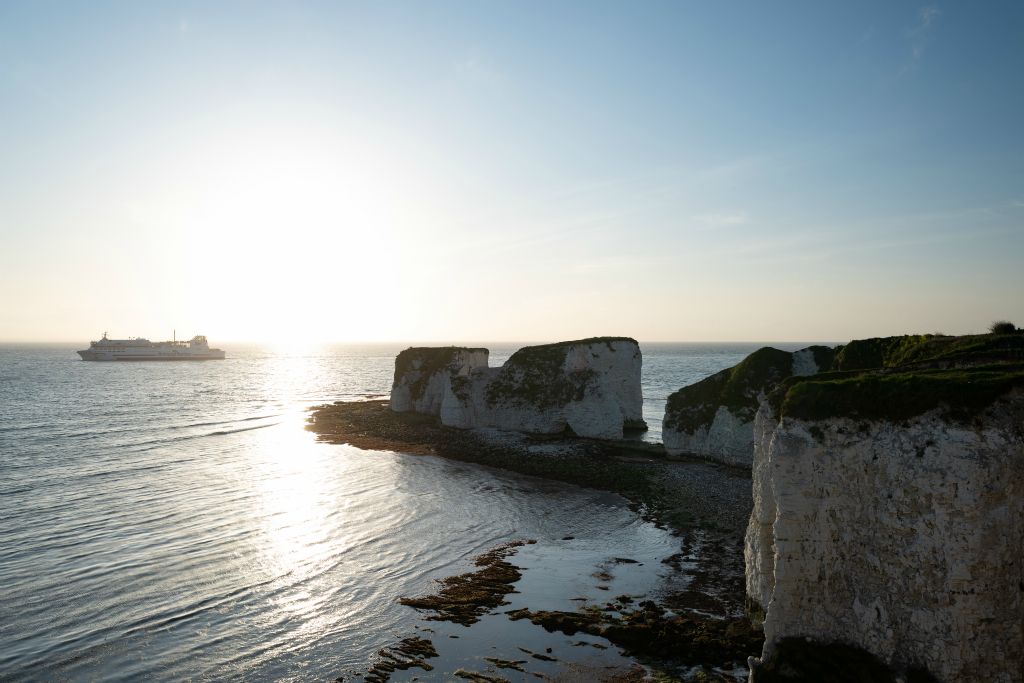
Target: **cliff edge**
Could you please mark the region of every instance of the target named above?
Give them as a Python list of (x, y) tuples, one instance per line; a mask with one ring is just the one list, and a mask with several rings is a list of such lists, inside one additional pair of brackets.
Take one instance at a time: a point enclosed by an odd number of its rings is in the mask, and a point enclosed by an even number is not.
[(769, 347), (758, 349), (737, 365), (677, 391), (668, 397), (663, 425), (663, 442), (668, 455), (695, 455), (732, 465), (751, 467), (754, 433), (754, 419), (761, 401), (787, 378), (818, 373), (831, 367), (836, 351), (826, 346), (813, 346), (794, 352), (788, 352)]
[(753, 662), (751, 681), (784, 680), (773, 674), (777, 660), (818, 647), (850, 646), (890, 669), (947, 683), (972, 681), (1019, 682), (1024, 665), (1024, 364), (1024, 337), (1017, 335), (978, 335), (970, 337), (916, 336), (861, 340), (838, 349), (833, 372), (786, 379), (759, 407), (753, 428), (753, 509), (745, 540), (747, 597), (764, 611), (765, 646), (761, 660)]

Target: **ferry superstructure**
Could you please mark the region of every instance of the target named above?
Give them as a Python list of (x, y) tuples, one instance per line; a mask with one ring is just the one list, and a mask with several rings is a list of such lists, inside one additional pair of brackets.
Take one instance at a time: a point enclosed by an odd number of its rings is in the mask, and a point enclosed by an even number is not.
[(187, 341), (176, 341), (176, 334), (174, 341), (152, 342), (144, 338), (109, 339), (105, 332), (99, 341), (92, 341), (88, 349), (76, 351), (84, 361), (149, 361), (182, 360), (216, 360), (225, 358), (225, 352), (220, 349), (211, 349), (205, 336), (198, 335)]

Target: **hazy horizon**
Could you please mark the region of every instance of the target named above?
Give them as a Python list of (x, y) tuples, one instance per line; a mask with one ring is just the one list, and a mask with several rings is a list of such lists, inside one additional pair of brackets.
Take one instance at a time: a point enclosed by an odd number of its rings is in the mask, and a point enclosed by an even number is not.
[(214, 344), (235, 340), (324, 342), (527, 338), (557, 340), (613, 333), (664, 341), (848, 339), (899, 334), (981, 332), (999, 318), (1024, 325), (1024, 82), (1024, 4), (887, 3), (837, 4), (525, 3), (106, 3), (6, 3), (0, 13), (0, 341), (90, 341), (102, 333), (168, 339), (172, 328), (207, 335)]
[[(583, 337), (520, 340), (512, 339), (492, 339), (488, 340), (474, 339), (401, 339), (385, 340), (381, 339), (351, 340), (320, 340), (314, 341), (290, 340), (216, 339), (208, 338), (211, 347), (223, 347), (227, 345), (260, 346), (294, 349), (314, 348), (328, 346), (423, 345), (446, 346), (481, 346), (492, 345), (521, 346), (580, 340), (599, 335)], [(671, 340), (634, 338), (641, 346), (646, 344), (671, 345), (740, 345), (763, 344), (844, 344), (852, 340), (800, 339), (679, 339)], [(11, 346), (23, 345), (58, 346), (86, 345), (98, 339), (64, 339), (48, 340), (30, 339), (0, 340), (0, 345)], [(163, 337), (138, 335), (150, 341), (168, 341)], [(920, 333), (923, 334), (948, 334), (943, 332)], [(189, 338), (177, 337), (178, 342)], [(121, 338), (109, 335), (110, 339)]]

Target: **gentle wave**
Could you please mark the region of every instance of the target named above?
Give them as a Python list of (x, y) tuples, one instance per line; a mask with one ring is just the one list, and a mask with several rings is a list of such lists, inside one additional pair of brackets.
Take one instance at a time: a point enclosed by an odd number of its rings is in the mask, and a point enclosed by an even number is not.
[(232, 430), (218, 430), (201, 436), (219, 436), (266, 428), (275, 426), (281, 423), (271, 423), (271, 424), (240, 428)]
[[(0, 403), (12, 417), (0, 429), (0, 629), (0, 680), (250, 679), (257, 680), (332, 678), (364, 667), (374, 654), (417, 620), (396, 598), (430, 591), (434, 579), (466, 570), (472, 557), (509, 538), (538, 538), (537, 551), (561, 552), (560, 538), (574, 536), (575, 558), (599, 558), (610, 547), (623, 556), (649, 557), (652, 568), (673, 539), (641, 521), (615, 496), (430, 457), (410, 457), (318, 443), (302, 426), (301, 411), (315, 404), (388, 396), (396, 355), (406, 344), (291, 355), (229, 348), (229, 362), (214, 364), (97, 365), (66, 358), (64, 349), (0, 350), (0, 375), (19, 375), (17, 386), (0, 382)], [(645, 418), (657, 428), (660, 402), (670, 391), (736, 362), (752, 348), (707, 346), (645, 351), (645, 392), (661, 392), (645, 405)], [(492, 349), (495, 362), (512, 352), (508, 347)]]
[(174, 430), (208, 426), (212, 426), (259, 420), (271, 419), (281, 417), (282, 413), (274, 413), (274, 414), (254, 416), (229, 420), (205, 422), (200, 422), (178, 425), (172, 425), (165, 428)]

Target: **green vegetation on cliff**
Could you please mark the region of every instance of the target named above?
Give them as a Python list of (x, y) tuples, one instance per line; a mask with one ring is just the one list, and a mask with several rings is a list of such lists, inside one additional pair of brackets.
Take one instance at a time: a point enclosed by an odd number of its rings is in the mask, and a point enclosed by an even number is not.
[(992, 323), (988, 331), (993, 334), (1019, 334), (1024, 333), (1024, 329), (1018, 328), (1010, 321), (1000, 320)]
[(996, 364), (964, 368), (869, 372), (827, 373), (787, 380), (772, 398), (781, 416), (810, 420), (844, 417), (857, 420), (902, 421), (940, 407), (946, 417), (961, 422), (967, 422), (1015, 387), (1024, 387), (1024, 364), (1000, 365)]
[(701, 427), (710, 425), (719, 406), (726, 406), (733, 414), (751, 419), (758, 409), (760, 393), (770, 391), (792, 373), (792, 354), (770, 347), (763, 347), (748, 356), (738, 364), (697, 383), (683, 388), (668, 397), (665, 421), (665, 426), (682, 432), (694, 432)]
[(902, 421), (939, 408), (948, 419), (966, 423), (1012, 389), (1024, 386), (1024, 336), (987, 334), (956, 337), (940, 335), (914, 335), (853, 341), (838, 350), (832, 372), (787, 379), (770, 398), (780, 416), (814, 420), (842, 417), (859, 420)]
[(840, 347), (835, 348), (821, 345), (814, 345), (807, 348), (811, 351), (818, 368), (831, 368), (835, 360), (835, 358)]
[(418, 372), (417, 378), (409, 384), (410, 395), (414, 401), (422, 397), (430, 378), (436, 373), (446, 369), (453, 374), (461, 368), (456, 361), (456, 355), (460, 352), (482, 352), (487, 353), (487, 349), (449, 346), (447, 347), (414, 347), (408, 348), (399, 353), (395, 361), (394, 385), (397, 385), (400, 380), (413, 372)]
[(911, 364), (929, 363), (944, 364), (966, 363), (976, 365), (986, 361), (998, 362), (1016, 359), (1024, 362), (1024, 336), (1015, 334), (984, 334), (961, 336), (931, 335), (914, 335), (856, 340), (838, 349), (832, 367), (835, 371), (847, 371), (883, 368), (894, 368)]
[(711, 424), (720, 405), (739, 417), (751, 420), (759, 405), (759, 394), (766, 393), (780, 415), (812, 420), (839, 417), (867, 420), (904, 420), (940, 407), (953, 419), (966, 421), (1014, 387), (1024, 386), (1024, 334), (1017, 332), (959, 336), (935, 335), (912, 335), (856, 340), (834, 349), (822, 346), (809, 347), (819, 368), (832, 368), (829, 372), (793, 377), (792, 354), (768, 347), (757, 350), (737, 365), (669, 395), (664, 426), (678, 431), (692, 433)]
[(505, 363), (498, 374), (488, 385), (486, 391), (486, 401), (493, 406), (504, 404), (527, 408), (546, 409), (582, 399), (587, 388), (596, 375), (592, 369), (566, 373), (563, 369), (568, 351), (571, 346), (603, 343), (614, 353), (613, 342), (625, 341), (636, 344), (636, 340), (626, 337), (595, 337), (579, 340), (524, 347), (516, 351)]

